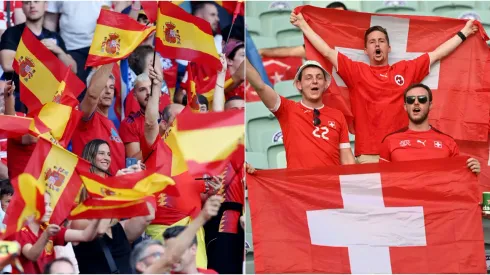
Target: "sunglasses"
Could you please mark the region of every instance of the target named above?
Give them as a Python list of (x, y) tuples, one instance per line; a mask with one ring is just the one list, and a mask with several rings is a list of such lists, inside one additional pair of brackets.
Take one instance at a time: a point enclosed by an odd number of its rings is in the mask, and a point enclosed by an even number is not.
[(319, 117), (320, 113), (321, 112), (317, 109), (314, 109), (313, 112), (313, 125), (315, 126), (319, 126), (321, 123), (321, 121)]
[(417, 99), (420, 104), (423, 104), (427, 103), (428, 99), (428, 97), (424, 95), (420, 95), (422, 96), (408, 96), (405, 98), (405, 102), (410, 105), (415, 103), (415, 99), (417, 98)]

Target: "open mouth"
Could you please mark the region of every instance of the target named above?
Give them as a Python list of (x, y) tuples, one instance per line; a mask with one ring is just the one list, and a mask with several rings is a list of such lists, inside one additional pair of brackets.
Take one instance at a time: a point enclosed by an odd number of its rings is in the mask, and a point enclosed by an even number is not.
[(313, 91), (319, 91), (319, 88), (318, 87), (314, 87), (310, 89)]
[(413, 109), (413, 113), (416, 114), (420, 113), (421, 109), (420, 111), (420, 108), (416, 107)]
[(376, 49), (375, 51), (375, 55), (378, 56), (382, 55), (381, 54), (381, 50), (380, 49)]

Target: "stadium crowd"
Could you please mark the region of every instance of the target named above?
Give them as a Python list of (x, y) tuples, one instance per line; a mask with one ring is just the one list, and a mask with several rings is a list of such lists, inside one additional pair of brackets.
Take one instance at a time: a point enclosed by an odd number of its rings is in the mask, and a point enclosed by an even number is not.
[[(170, 60), (154, 51), (154, 32), (126, 58), (129, 69), (113, 62), (96, 68), (85, 67), (100, 11), (106, 9), (125, 14), (145, 26), (152, 25), (140, 1), (2, 1), (5, 5), (1, 14), (0, 64), (3, 74), (0, 89), (0, 114), (29, 117), (29, 110), (21, 99), (21, 83), (13, 65), (17, 49), (24, 30), (28, 28), (43, 45), (53, 53), (85, 83), (87, 88), (78, 97), (82, 117), (75, 129), (68, 149), (91, 164), (90, 172), (102, 178), (133, 174), (149, 168), (146, 162), (154, 152), (158, 152), (157, 158), (168, 167), (173, 166), (171, 152), (165, 141), (178, 114), (189, 104), (188, 66), (199, 79), (208, 78), (212, 80), (208, 95), (198, 94), (199, 112), (218, 112), (244, 108), (244, 69), (242, 64), (245, 57), (244, 30), (243, 17), (239, 17), (232, 28), (230, 18), (223, 18), (223, 8), (211, 1), (183, 2), (190, 5), (192, 15), (208, 22), (213, 30), (215, 46), (219, 54), (222, 67), (220, 71), (212, 71), (204, 64), (189, 63), (185, 60)], [(230, 163), (221, 175), (205, 176), (201, 179), (195, 179), (188, 174), (176, 181), (177, 196), (163, 192), (155, 194), (156, 204), (147, 203), (150, 215), (131, 217), (127, 219), (67, 220), (61, 225), (46, 224), (52, 214), (50, 193), (44, 193), (46, 212), (40, 221), (30, 221), (18, 232), (9, 238), (18, 242), (20, 246), (19, 255), (11, 255), (19, 260), (24, 273), (179, 273), (242, 273), (244, 254), (243, 210), (244, 198), (243, 173)], [(13, 182), (24, 170), (39, 140), (31, 134), (20, 137), (1, 140), (0, 185), (1, 219), (5, 216), (14, 193)], [(3, 273), (20, 273), (18, 266), (10, 258), (3, 263)], [(115, 107), (122, 97), (116, 95), (124, 95), (122, 111), (116, 115)], [(77, 201), (82, 202), (88, 197), (83, 188)], [(168, 168), (166, 176), (173, 176)], [(230, 22), (224, 27), (223, 21)]]

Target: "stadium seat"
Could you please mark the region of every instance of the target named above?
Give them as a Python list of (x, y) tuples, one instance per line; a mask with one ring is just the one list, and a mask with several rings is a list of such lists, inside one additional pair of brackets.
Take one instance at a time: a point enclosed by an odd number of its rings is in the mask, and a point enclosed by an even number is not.
[(274, 90), (280, 94), (280, 95), (292, 100), (297, 101), (301, 100), (301, 95), (298, 91), (294, 86), (293, 84), (294, 80), (289, 80), (287, 81), (283, 81), (279, 82), (274, 85)]
[(245, 104), (247, 109), (246, 116), (246, 136), (247, 142), (246, 142), (248, 150), (254, 152), (260, 152), (260, 137), (259, 133), (266, 129), (272, 129), (279, 128), (279, 124), (277, 120), (273, 114), (268, 110), (262, 102), (253, 102)]
[[(261, 129), (260, 133), (256, 133), (260, 136), (259, 142), (260, 142), (258, 146), (260, 150), (260, 152), (265, 153), (267, 149), (268, 146), (272, 143), (282, 142), (283, 138), (282, 133), (282, 131), (280, 127), (276, 127), (278, 128)], [(267, 160), (267, 156), (265, 156), (266, 161)]]
[[(250, 210), (250, 206), (248, 198), (246, 200), (245, 206), (246, 204), (245, 214), (246, 212), (245, 219), (246, 219), (245, 224), (245, 231), (249, 233), (251, 233), (252, 229), (251, 219)], [(251, 247), (253, 247), (252, 244)]]
[(260, 36), (261, 34), (261, 27), (259, 19), (258, 19), (254, 17), (246, 17), (246, 19), (245, 20), (248, 32), (253, 36), (253, 35)]
[(282, 30), (276, 33), (276, 38), (279, 46), (299, 46), (304, 44), (304, 37), (302, 32), (301, 32), (297, 29), (290, 28), (288, 29)]
[(405, 10), (399, 9), (401, 10), (388, 10), (377, 12), (380, 14), (394, 14), (407, 15), (426, 16), (438, 16), (432, 12), (424, 11), (415, 11)]
[(475, 2), (473, 1), (424, 1), (424, 5), (426, 6), (426, 10), (429, 11), (435, 12), (437, 14), (445, 10), (458, 10), (460, 11), (471, 10), (475, 8)]
[(290, 12), (274, 11), (275, 12), (265, 14), (265, 15), (260, 17), (261, 27), (262, 32), (264, 36), (275, 37), (276, 37), (277, 30), (276, 29), (285, 27), (285, 26), (294, 28), (294, 26), (290, 24), (289, 20), (290, 14)]
[(393, 11), (419, 11), (419, 6), (417, 1), (362, 1), (361, 3), (363, 11), (375, 13), (376, 12), (390, 13)]
[(246, 255), (246, 263), (245, 261), (246, 274), (255, 274), (254, 263), (253, 253), (251, 253)]
[(279, 142), (277, 143), (272, 143), (268, 146), (267, 151), (266, 150), (270, 169), (280, 169), (285, 168), (287, 167), (287, 163), (286, 159), (285, 150), (283, 142)]
[(276, 47), (278, 46), (276, 38), (270, 37), (256, 36), (258, 37), (253, 37), (253, 41), (257, 49), (267, 48), (271, 48)]
[(266, 169), (270, 168), (268, 166), (267, 155), (264, 154), (266, 153), (258, 152), (252, 152), (248, 151), (247, 153), (246, 151), (246, 161), (251, 164), (254, 168), (259, 169)]
[(447, 17), (463, 19), (473, 19), (477, 20), (481, 22), (485, 28), (489, 28), (490, 26), (490, 10), (472, 10), (468, 11), (454, 10), (443, 10), (437, 14), (440, 16), (444, 16)]
[[(361, 1), (345, 1), (343, 2), (349, 10), (354, 11), (363, 11), (361, 5)], [(304, 5), (310, 5), (323, 8), (326, 8), (327, 5), (336, 1), (318, 1), (314, 0), (312, 1), (304, 1)]]

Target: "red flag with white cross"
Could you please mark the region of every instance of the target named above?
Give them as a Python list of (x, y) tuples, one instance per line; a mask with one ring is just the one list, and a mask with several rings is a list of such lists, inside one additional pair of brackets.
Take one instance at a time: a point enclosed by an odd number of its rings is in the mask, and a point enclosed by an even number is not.
[[(488, 141), (490, 105), (490, 81), (485, 80), (490, 74), (490, 58), (488, 46), (485, 41), (489, 39), (480, 23), (476, 22), (479, 27), (479, 32), (467, 39), (453, 52), (439, 62), (435, 62), (430, 69), (430, 74), (422, 81), (433, 90), (433, 106), (429, 116), (430, 121), (433, 126), (458, 140), (479, 141)], [(364, 33), (371, 26), (379, 25), (387, 29), (391, 47), (388, 63), (391, 65), (401, 60), (409, 60), (436, 49), (440, 45), (454, 36), (465, 26), (466, 20), (439, 17), (375, 14), (320, 8), (309, 6), (297, 7), (296, 12), (301, 12), (313, 30), (323, 38), (329, 45), (353, 60), (369, 64), (368, 58), (364, 51)], [(326, 104), (343, 111), (348, 121), (352, 121), (353, 115), (350, 109), (349, 92), (343, 80), (334, 69), (332, 84), (324, 97)], [(309, 41), (305, 38), (307, 58), (319, 61), (328, 71), (332, 73), (332, 65), (313, 47)], [(393, 80), (401, 86), (407, 86), (411, 83), (405, 83), (403, 75), (396, 75)], [(378, 101), (387, 100), (383, 98), (366, 98), (368, 102), (374, 100)], [(400, 98), (400, 105), (404, 104)]]
[(258, 171), (256, 175), (247, 175), (253, 233), (255, 266), (256, 273), (355, 273), (359, 274), (378, 273), (485, 273), (486, 269), (481, 208), (479, 204), (481, 197), (476, 176), (466, 166), (466, 156), (457, 158), (407, 162), (336, 166), (312, 170), (280, 170)]

